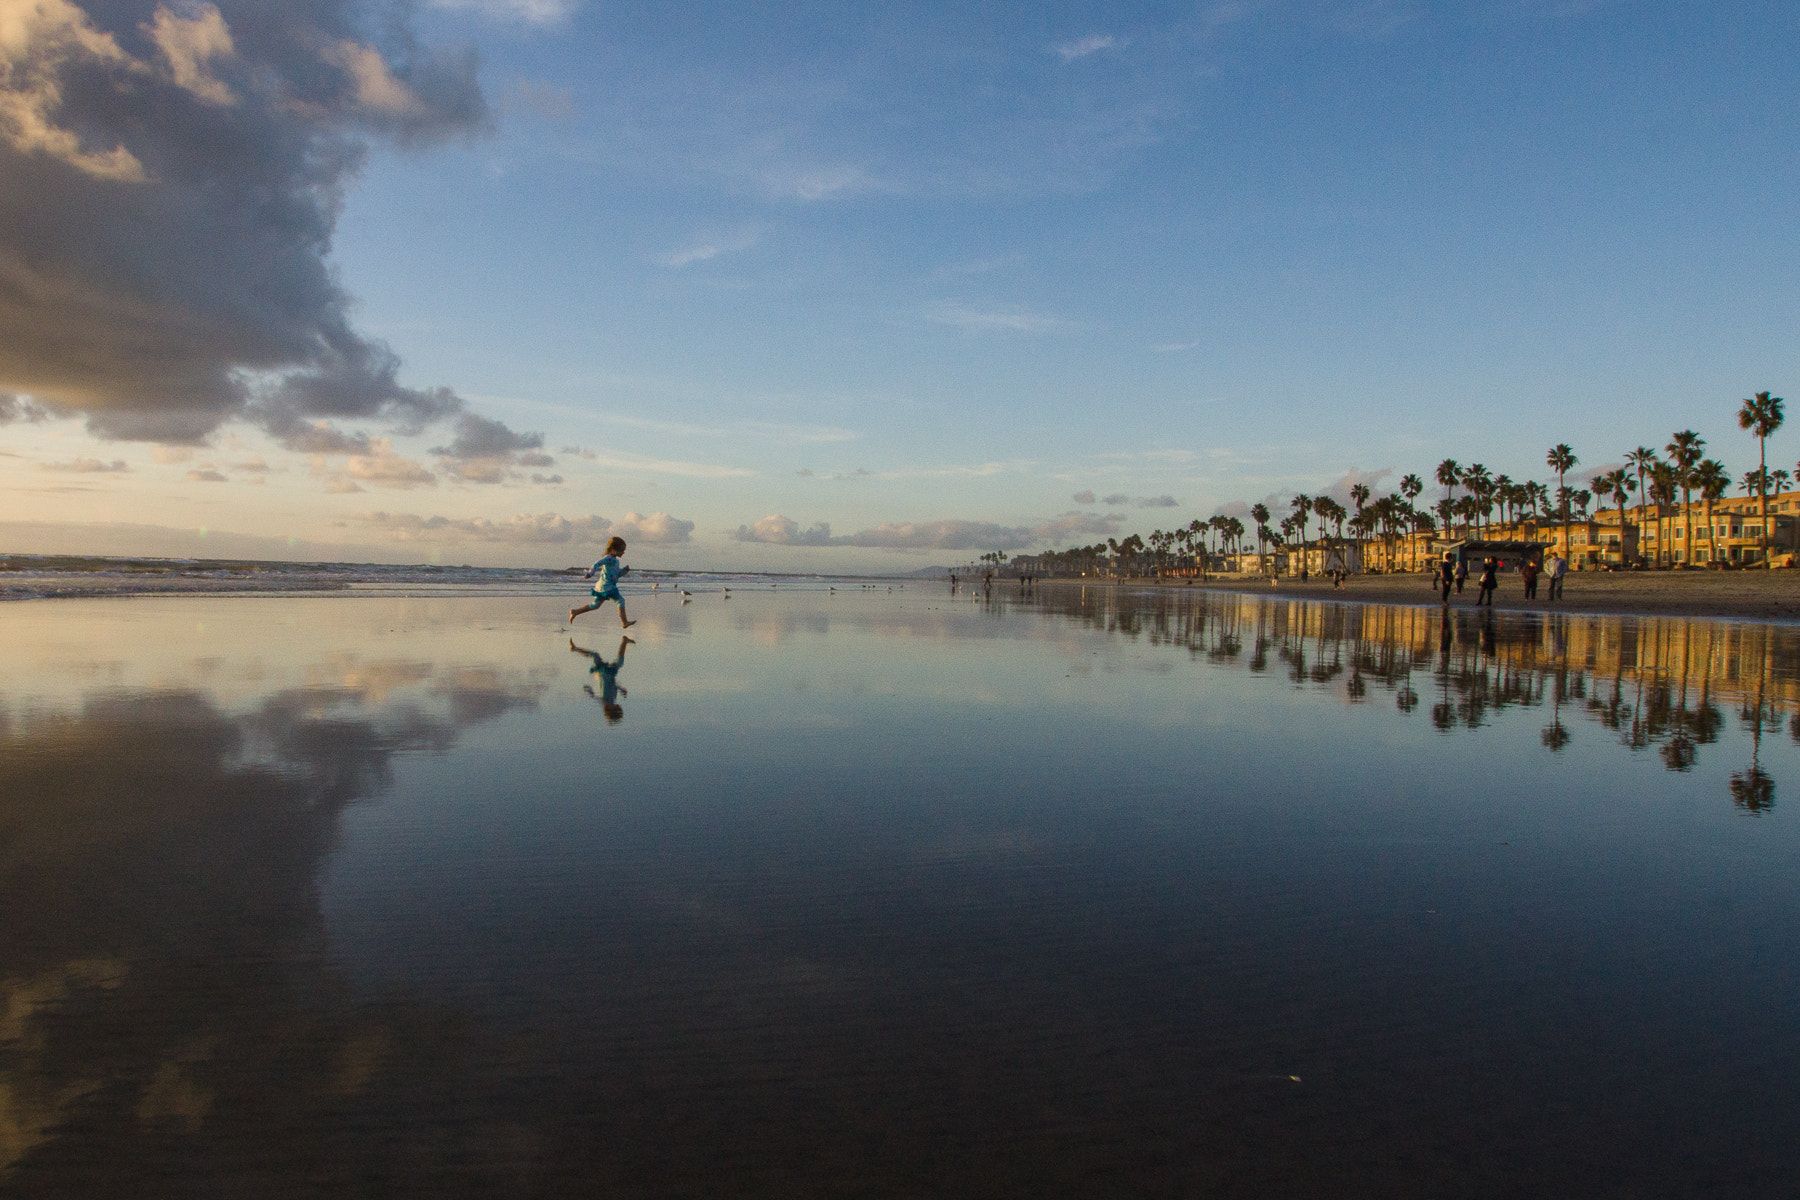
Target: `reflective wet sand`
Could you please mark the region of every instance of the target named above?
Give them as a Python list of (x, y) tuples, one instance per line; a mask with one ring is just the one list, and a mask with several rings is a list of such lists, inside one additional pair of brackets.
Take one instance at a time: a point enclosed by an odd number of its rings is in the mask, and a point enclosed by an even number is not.
[(1197, 1195), (1777, 1195), (1790, 1185), (1800, 889), (1795, 818), (1800, 631), (1729, 623), (1455, 614), (1210, 595), (1047, 592), (1040, 603), (907, 592), (645, 600), (632, 646), (606, 623), (560, 632), (555, 598), (61, 601), (0, 609), (0, 1189), (24, 1195)]

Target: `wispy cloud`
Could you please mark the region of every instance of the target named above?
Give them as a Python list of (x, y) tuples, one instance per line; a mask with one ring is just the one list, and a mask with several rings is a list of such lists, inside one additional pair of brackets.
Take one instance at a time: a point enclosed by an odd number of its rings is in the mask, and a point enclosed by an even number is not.
[(1074, 323), (1063, 318), (1031, 312), (1020, 308), (976, 309), (956, 301), (942, 301), (930, 307), (926, 313), (926, 319), (933, 322), (966, 329), (1029, 333), (1043, 333), (1074, 328)]
[(697, 478), (739, 478), (754, 477), (758, 472), (749, 469), (713, 464), (653, 458), (629, 454), (596, 451), (592, 460), (596, 465), (618, 469)]
[(451, 10), (471, 11), (494, 19), (540, 25), (554, 24), (567, 18), (577, 6), (576, 0), (429, 0), (432, 7)]
[(657, 260), (664, 266), (676, 269), (746, 250), (756, 245), (760, 239), (760, 231), (753, 228), (746, 228), (723, 234), (703, 234), (691, 239), (687, 244), (662, 256)]
[(1103, 50), (1122, 48), (1126, 43), (1110, 35), (1104, 35), (1095, 33), (1079, 39), (1059, 44), (1051, 49), (1066, 62), (1071, 62)]
[(647, 515), (632, 512), (615, 521), (595, 514), (572, 518), (553, 513), (517, 515), (497, 521), (482, 517), (458, 518), (378, 511), (363, 514), (356, 519), (361, 524), (384, 532), (397, 542), (484, 542), (523, 545), (600, 545), (614, 535), (645, 544), (680, 544), (688, 541), (695, 524), (661, 512)]
[(78, 457), (69, 462), (55, 462), (38, 464), (40, 470), (76, 473), (124, 473), (130, 470), (128, 463), (122, 459), (107, 461), (86, 457)]

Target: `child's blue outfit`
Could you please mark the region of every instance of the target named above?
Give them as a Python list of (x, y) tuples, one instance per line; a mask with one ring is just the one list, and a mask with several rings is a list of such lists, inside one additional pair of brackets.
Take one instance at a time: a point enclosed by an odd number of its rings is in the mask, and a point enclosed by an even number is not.
[(618, 590), (617, 583), (623, 569), (617, 556), (608, 554), (595, 562), (588, 573), (597, 577), (591, 592), (597, 605), (602, 600), (610, 599), (622, 605), (622, 597)]

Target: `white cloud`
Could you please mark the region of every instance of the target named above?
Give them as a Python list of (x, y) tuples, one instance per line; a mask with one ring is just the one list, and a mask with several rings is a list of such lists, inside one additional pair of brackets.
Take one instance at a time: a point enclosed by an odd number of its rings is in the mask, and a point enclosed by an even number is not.
[(662, 545), (686, 543), (695, 527), (695, 522), (675, 518), (664, 512), (642, 515), (635, 512), (627, 512), (612, 528), (613, 533), (630, 541)]
[(755, 476), (756, 472), (748, 469), (701, 463), (659, 459), (627, 454), (596, 451), (592, 460), (598, 465), (609, 468), (700, 478), (738, 478)]
[(972, 308), (956, 301), (942, 301), (927, 310), (926, 319), (936, 323), (977, 330), (991, 330), (1030, 333), (1041, 333), (1073, 328), (1074, 323), (1062, 318), (1016, 309), (981, 310)]
[(821, 523), (803, 531), (798, 522), (779, 514), (774, 514), (756, 521), (747, 526), (741, 525), (732, 536), (736, 541), (801, 546), (828, 546), (833, 544), (829, 523)]
[(1122, 49), (1125, 43), (1110, 35), (1093, 34), (1082, 38), (1057, 45), (1052, 50), (1066, 62), (1071, 62), (1100, 51), (1117, 47)]

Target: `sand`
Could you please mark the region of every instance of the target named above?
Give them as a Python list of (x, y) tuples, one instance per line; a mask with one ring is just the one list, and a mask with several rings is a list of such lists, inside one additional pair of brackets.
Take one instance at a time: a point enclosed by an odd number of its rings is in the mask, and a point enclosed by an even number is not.
[[(1725, 571), (1574, 572), (1567, 576), (1564, 598), (1553, 604), (1547, 600), (1549, 580), (1540, 580), (1538, 598), (1526, 601), (1518, 575), (1502, 574), (1494, 605), (1496, 610), (1675, 615), (1761, 621), (1800, 622), (1800, 570), (1780, 569)], [(1273, 589), (1265, 577), (1215, 576), (1206, 582), (1131, 578), (1100, 586), (1210, 589), (1346, 602), (1434, 605), (1441, 603), (1424, 574), (1351, 576), (1342, 589), (1334, 589), (1329, 578), (1286, 579)], [(1452, 595), (1452, 605), (1473, 608), (1479, 588), (1472, 575), (1461, 596)], [(1095, 579), (1044, 578), (1040, 586), (1096, 586)]]

